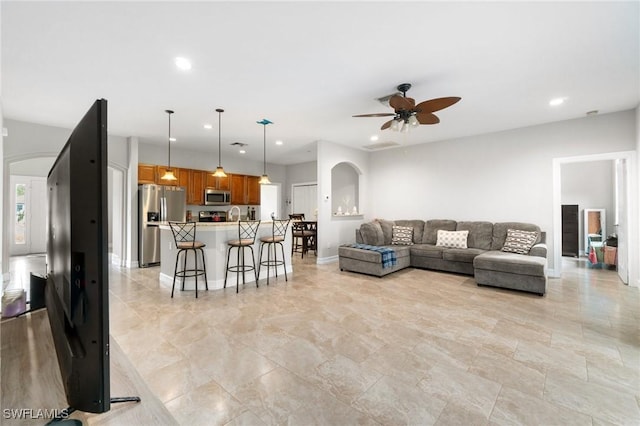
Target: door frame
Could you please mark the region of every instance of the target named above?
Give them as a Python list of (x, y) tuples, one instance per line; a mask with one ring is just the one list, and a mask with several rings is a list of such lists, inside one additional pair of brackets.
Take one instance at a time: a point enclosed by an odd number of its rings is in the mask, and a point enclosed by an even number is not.
[(630, 286), (638, 287), (638, 266), (628, 260), (637, 258), (638, 244), (639, 246), (637, 224), (638, 212), (637, 199), (630, 194), (637, 194), (636, 179), (632, 178), (636, 175), (636, 155), (635, 151), (616, 152), (568, 157), (554, 158), (552, 162), (553, 176), (553, 203), (552, 207), (553, 217), (553, 251), (554, 269), (549, 271), (549, 275), (553, 277), (561, 277), (562, 267), (561, 231), (562, 227), (561, 214), (561, 165), (580, 162), (589, 162), (605, 160), (617, 160), (624, 159), (627, 163), (626, 178), (627, 182), (626, 193), (627, 203), (625, 212), (627, 219), (626, 241), (628, 242), (627, 253), (628, 282)]
[[(33, 252), (32, 242), (33, 234), (32, 229), (33, 210), (34, 200), (32, 196), (33, 181), (43, 182), (46, 190), (46, 177), (34, 176), (10, 175), (9, 182), (9, 201), (10, 206), (9, 229), (8, 239), (10, 240), (9, 245), (9, 252), (10, 256), (21, 256), (43, 252)], [(27, 188), (25, 195), (25, 206), (26, 210), (25, 229), (25, 240), (24, 245), (19, 246), (15, 244), (15, 206), (16, 198), (13, 184), (24, 184)], [(48, 220), (45, 215), (44, 220)], [(46, 241), (45, 243), (45, 252), (46, 250)], [(41, 208), (40, 204), (38, 207)]]

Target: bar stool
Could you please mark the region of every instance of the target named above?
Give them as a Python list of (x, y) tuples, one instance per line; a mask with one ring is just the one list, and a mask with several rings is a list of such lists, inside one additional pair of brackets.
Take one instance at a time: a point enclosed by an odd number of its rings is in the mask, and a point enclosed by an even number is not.
[[(260, 238), (261, 245), (260, 245), (258, 279), (259, 278), (262, 266), (267, 266), (267, 285), (269, 285), (269, 268), (273, 266), (275, 269), (275, 274), (277, 278), (277, 272), (278, 266), (284, 265), (285, 281), (288, 281), (283, 243), (285, 240), (288, 227), (290, 220), (278, 220), (274, 219), (272, 222), (272, 231), (271, 235)], [(277, 260), (277, 254), (276, 245), (280, 246), (282, 254), (282, 260)], [(267, 260), (262, 262), (263, 249), (266, 244), (267, 246)], [(273, 259), (271, 255), (273, 249)]]
[(291, 221), (292, 219), (292, 248), (291, 253), (298, 252), (298, 247), (302, 247), (303, 237), (302, 232), (303, 226), (300, 222), (305, 220), (305, 214), (301, 213), (288, 214)]
[[(172, 289), (171, 296), (173, 298), (175, 289), (176, 277), (182, 278), (182, 283), (181, 290), (184, 291), (185, 278), (190, 277), (195, 277), (195, 297), (198, 298), (198, 276), (203, 275), (205, 280), (205, 287), (208, 291), (205, 256), (203, 248), (207, 245), (196, 240), (196, 222), (169, 222), (170, 227), (174, 237), (175, 246), (177, 250)], [(194, 257), (194, 268), (187, 270), (187, 259), (189, 251), (193, 251)], [(178, 270), (178, 265), (181, 253), (183, 257), (183, 265), (182, 270)], [(198, 250), (202, 258), (202, 268), (198, 268)]]
[[(228, 246), (224, 286), (226, 289), (228, 271), (236, 272), (236, 291), (238, 294), (239, 282), (239, 274), (242, 273), (243, 281), (245, 285), (245, 272), (253, 270), (255, 275), (256, 287), (258, 287), (258, 278), (254, 255), (253, 247), (260, 222), (261, 221), (238, 221), (238, 238), (236, 239), (227, 241)], [(237, 249), (237, 264), (229, 266), (231, 249)], [(251, 255), (252, 265), (245, 264), (245, 248), (251, 249)]]

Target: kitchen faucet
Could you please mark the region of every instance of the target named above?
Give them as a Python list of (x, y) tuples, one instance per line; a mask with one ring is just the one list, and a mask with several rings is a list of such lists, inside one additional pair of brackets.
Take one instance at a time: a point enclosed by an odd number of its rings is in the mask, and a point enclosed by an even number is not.
[[(240, 209), (238, 206), (233, 206), (229, 209), (228, 214), (228, 221), (235, 221), (239, 221), (240, 219), (241, 214)], [(232, 212), (235, 208), (237, 211), (237, 220), (236, 219), (232, 219), (235, 217)]]

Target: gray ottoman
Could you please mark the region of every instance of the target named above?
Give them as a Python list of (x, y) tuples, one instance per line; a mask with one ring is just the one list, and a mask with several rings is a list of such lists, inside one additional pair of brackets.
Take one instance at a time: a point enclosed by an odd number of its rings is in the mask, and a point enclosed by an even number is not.
[(546, 275), (547, 259), (544, 257), (511, 253), (499, 251), (489, 251), (475, 257), (473, 262), (475, 279), (478, 285), (483, 285), (518, 290), (535, 293), (541, 296), (545, 294), (546, 290)]
[(394, 250), (396, 254), (397, 264), (391, 267), (385, 268), (382, 267), (382, 256), (379, 252), (346, 246), (339, 246), (339, 264), (340, 270), (351, 271), (381, 277), (410, 266), (410, 253), (409, 246), (384, 246)]

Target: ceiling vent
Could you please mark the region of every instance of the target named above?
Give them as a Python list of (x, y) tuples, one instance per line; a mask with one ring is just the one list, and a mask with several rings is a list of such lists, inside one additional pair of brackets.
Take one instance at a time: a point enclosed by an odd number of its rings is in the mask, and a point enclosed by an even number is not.
[(384, 141), (386, 142), (381, 142), (373, 144), (362, 146), (365, 148), (371, 150), (377, 150), (399, 146), (400, 144), (396, 142), (392, 141)]
[(234, 142), (229, 145), (233, 146), (242, 147), (248, 146), (248, 144), (239, 142)]

